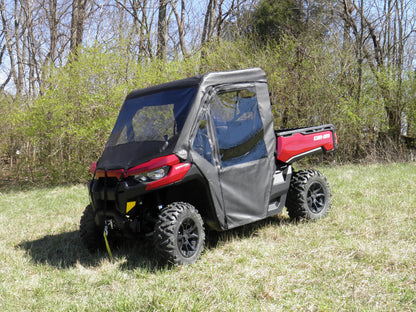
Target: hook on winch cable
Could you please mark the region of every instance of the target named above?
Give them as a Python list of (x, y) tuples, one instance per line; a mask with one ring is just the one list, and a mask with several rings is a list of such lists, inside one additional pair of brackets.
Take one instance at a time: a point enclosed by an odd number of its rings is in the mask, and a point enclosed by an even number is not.
[(104, 228), (103, 235), (106, 247), (110, 260), (113, 261), (113, 257), (112, 254), (108, 241), (107, 236), (108, 238), (108, 231), (109, 229), (113, 229), (113, 221), (111, 220), (106, 220), (104, 226)]

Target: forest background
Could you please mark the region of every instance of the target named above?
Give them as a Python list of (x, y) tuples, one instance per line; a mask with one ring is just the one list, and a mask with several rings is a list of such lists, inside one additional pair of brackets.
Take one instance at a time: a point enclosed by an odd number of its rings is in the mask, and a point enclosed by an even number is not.
[(14, 183), (45, 184), (75, 183), (87, 181), (89, 164), (99, 158), (126, 94), (132, 90), (208, 72), (258, 67), (264, 68), (268, 78), (276, 129), (332, 123), (336, 126), (340, 145), (335, 157), (337, 162), (404, 161), (415, 160), (416, 112), (416, 3), (411, 0), (173, 0), (0, 0), (0, 185)]

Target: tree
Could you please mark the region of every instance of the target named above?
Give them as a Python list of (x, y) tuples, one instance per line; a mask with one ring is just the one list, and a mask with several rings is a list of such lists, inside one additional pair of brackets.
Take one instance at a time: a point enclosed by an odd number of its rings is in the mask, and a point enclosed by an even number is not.
[(181, 6), (180, 15), (176, 9), (176, 5), (177, 1), (171, 2), (172, 6), (172, 9), (176, 19), (178, 28), (179, 41), (182, 53), (184, 57), (187, 57), (187, 50), (185, 38), (185, 31), (184, 26), (185, 28), (185, 0), (181, 0)]
[(158, 19), (157, 46), (157, 50), (156, 54), (159, 59), (166, 59), (167, 51), (167, 36), (168, 30), (167, 9), (167, 0), (159, 0), (159, 10)]
[(58, 34), (58, 25), (57, 4), (57, 0), (49, 0), (48, 3), (48, 8), (44, 10), (48, 11), (47, 12), (47, 18), (49, 26), (50, 40), (49, 51), (46, 57), (46, 59), (50, 61), (52, 63), (54, 63), (57, 56)]
[(71, 54), (76, 55), (78, 47), (82, 44), (83, 38), (84, 28), (84, 24), (87, 17), (86, 8), (88, 0), (72, 0), (72, 13), (71, 18), (70, 41), (70, 50)]
[(201, 46), (202, 46), (207, 42), (208, 42), (213, 35), (216, 17), (217, 0), (209, 0), (205, 16), (204, 24), (201, 39)]
[(300, 1), (296, 0), (283, 0), (279, 1), (271, 0), (261, 0), (254, 12), (253, 19), (254, 33), (264, 42), (270, 40), (274, 40), (279, 41), (284, 34), (289, 34), (296, 37), (301, 33), (304, 28), (304, 13), (300, 4)]
[[(357, 54), (359, 89), (357, 93), (357, 101), (360, 102), (362, 69), (364, 58), (373, 74), (379, 90), (384, 102), (384, 107), (387, 118), (388, 132), (393, 139), (397, 140), (401, 134), (403, 113), (405, 106), (403, 99), (404, 54), (408, 40), (414, 30), (415, 16), (409, 16), (409, 11), (415, 8), (411, 1), (397, 0), (385, 0), (382, 6), (379, 3), (369, 4), (361, 0), (359, 5), (350, 0), (342, 0), (343, 10), (342, 8), (341, 16), (352, 32), (355, 39), (355, 43)], [(372, 12), (382, 12), (383, 14), (374, 18), (371, 16)]]

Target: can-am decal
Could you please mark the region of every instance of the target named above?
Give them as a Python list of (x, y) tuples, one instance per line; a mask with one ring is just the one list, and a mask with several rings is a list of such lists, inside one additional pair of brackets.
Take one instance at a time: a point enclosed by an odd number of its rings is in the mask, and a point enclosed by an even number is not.
[(319, 141), (321, 140), (330, 138), (331, 135), (329, 133), (327, 134), (314, 136), (314, 140), (313, 138), (314, 141)]

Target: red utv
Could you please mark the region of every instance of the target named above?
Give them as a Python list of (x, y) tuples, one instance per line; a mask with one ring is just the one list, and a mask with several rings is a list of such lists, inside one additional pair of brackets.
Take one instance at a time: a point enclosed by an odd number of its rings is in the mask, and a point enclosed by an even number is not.
[(134, 91), (129, 94), (125, 100), (102, 156), (92, 167), (93, 177), (89, 184), (89, 194), (91, 202), (86, 208), (80, 222), (81, 241), (91, 250), (103, 247), (109, 241), (129, 238), (138, 239), (151, 238), (162, 259), (170, 263), (184, 264), (196, 262), (204, 247), (206, 229), (222, 231), (257, 221), (279, 213), (285, 205), (291, 218), (320, 219), (328, 213), (331, 203), (331, 191), (324, 176), (315, 170), (292, 171), (292, 162), (312, 154), (333, 151), (337, 146), (335, 130), (333, 125), (275, 131), (266, 76), (260, 68), (212, 73)]

